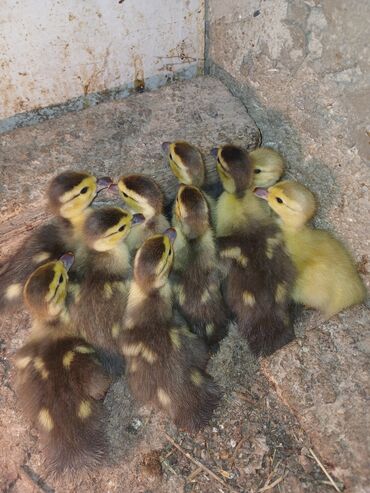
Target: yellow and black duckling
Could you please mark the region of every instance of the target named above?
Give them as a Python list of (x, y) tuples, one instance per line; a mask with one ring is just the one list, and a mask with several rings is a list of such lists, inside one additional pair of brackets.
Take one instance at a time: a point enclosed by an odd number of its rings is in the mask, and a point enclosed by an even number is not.
[(26, 282), (24, 291), (25, 303), (29, 309), (34, 320), (31, 336), (23, 347), (16, 353), (15, 364), (17, 369), (16, 390), (23, 410), (40, 432), (45, 454), (48, 472), (56, 474), (67, 470), (72, 472), (85, 468), (93, 468), (104, 459), (106, 452), (106, 438), (104, 428), (105, 417), (102, 401), (110, 385), (110, 379), (96, 358), (92, 347), (83, 339), (75, 336), (70, 324), (65, 302), (67, 294), (68, 276), (67, 272), (73, 260), (73, 255), (65, 254), (59, 261), (49, 262), (36, 269)]
[(90, 209), (90, 205), (100, 190), (108, 188), (112, 181), (106, 177), (99, 179), (87, 173), (71, 171), (66, 171), (54, 177), (50, 183), (47, 193), (48, 207), (56, 217), (50, 222), (42, 226), (34, 233), (24, 241), (22, 245), (12, 257), (6, 260), (0, 271), (0, 310), (14, 307), (22, 302), (22, 294), (25, 281), (36, 267), (48, 261), (59, 258), (66, 251), (75, 251), (80, 239), (81, 228), (85, 218)]
[(145, 221), (136, 228), (132, 230), (126, 241), (130, 252), (135, 253), (145, 239), (154, 234), (161, 233), (170, 226), (168, 221), (163, 214), (164, 200), (163, 194), (158, 184), (153, 179), (148, 176), (139, 174), (131, 174), (133, 175), (122, 176), (118, 181), (117, 186), (121, 197), (130, 209), (137, 213), (143, 214)]
[(221, 295), (221, 275), (214, 235), (210, 225), (210, 214), (208, 204), (202, 192), (195, 186), (181, 185), (178, 191), (175, 203), (175, 215), (173, 224), (176, 228), (178, 235), (174, 244), (175, 254), (174, 268), (172, 273), (174, 293), (179, 311), (188, 323), (191, 330), (201, 337), (211, 346), (216, 348), (217, 344), (227, 334), (228, 318), (228, 311)]
[(285, 250), (281, 231), (262, 206), (261, 201), (253, 193), (253, 167), (248, 154), (238, 147), (227, 145), (212, 151), (217, 158), (217, 168), (224, 190), (217, 203), (217, 233), (220, 257), (225, 260), (228, 271), (223, 287), (226, 303), (235, 316), (241, 333), (247, 338), (251, 351), (258, 356), (270, 354), (293, 338), (294, 334), (288, 315), (291, 288), (294, 280), (295, 272), (292, 262)]
[(131, 276), (130, 255), (127, 246), (124, 241), (130, 233), (132, 226), (137, 225), (145, 220), (142, 214), (132, 214), (118, 207), (103, 207), (93, 210), (87, 218), (83, 228), (84, 245), (85, 253), (80, 256), (84, 258), (83, 270), (85, 274), (73, 292), (74, 300), (70, 307), (72, 323), (76, 327), (76, 331), (95, 347), (100, 360), (107, 371), (116, 377), (123, 372), (123, 359), (117, 344), (119, 333), (122, 328), (123, 320), (127, 302), (129, 280)]
[[(200, 189), (204, 187), (206, 172), (205, 166), (202, 155), (197, 147), (185, 141), (177, 141), (173, 142), (162, 142), (162, 149), (168, 161), (170, 167), (180, 184), (192, 185)], [(215, 221), (216, 200), (203, 190), (204, 195), (208, 203), (211, 213), (212, 223), (216, 222)]]
[(156, 235), (147, 239), (136, 254), (134, 265), (134, 278), (130, 288), (124, 327), (120, 337), (121, 348), (127, 363), (127, 373), (129, 385), (134, 396), (141, 403), (151, 403), (164, 410), (173, 420), (177, 426), (191, 432), (197, 431), (207, 423), (219, 400), (218, 388), (211, 377), (204, 371), (208, 358), (208, 352), (204, 341), (190, 332), (178, 318), (173, 306), (171, 287), (168, 278), (174, 259), (173, 244), (176, 234), (175, 229), (169, 229), (162, 235)]
[(344, 246), (327, 231), (312, 229), (307, 223), (314, 215), (316, 208), (315, 198), (307, 188), (298, 182), (290, 181), (283, 181), (271, 187), (267, 190), (257, 189), (255, 193), (260, 197), (266, 199), (269, 205), (279, 217), (287, 250), (292, 259), (297, 271), (297, 276), (293, 291), (293, 299), (298, 303), (317, 309), (328, 319), (347, 307), (363, 302), (366, 295), (366, 290), (355, 267), (354, 262)]

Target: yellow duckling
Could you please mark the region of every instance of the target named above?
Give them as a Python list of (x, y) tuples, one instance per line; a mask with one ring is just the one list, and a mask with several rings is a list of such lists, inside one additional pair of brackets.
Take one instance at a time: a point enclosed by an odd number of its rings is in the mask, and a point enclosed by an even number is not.
[(177, 194), (175, 205), (175, 213), (173, 224), (176, 228), (178, 235), (174, 244), (175, 254), (175, 260), (173, 272), (173, 285), (178, 309), (189, 325), (190, 329), (203, 338), (209, 345), (214, 347), (227, 334), (228, 318), (228, 311), (221, 295), (221, 283), (220, 260), (217, 253), (214, 235), (210, 225), (210, 214), (208, 204), (202, 192), (195, 186), (181, 185)]
[(142, 214), (132, 214), (117, 207), (103, 207), (93, 210), (87, 218), (82, 231), (85, 245), (81, 247), (86, 250), (80, 257), (84, 257), (84, 264), (83, 269), (85, 273), (78, 285), (73, 287), (74, 302), (70, 307), (72, 323), (76, 327), (76, 331), (95, 347), (100, 360), (108, 373), (117, 376), (123, 372), (123, 359), (117, 344), (119, 334), (122, 329), (123, 319), (126, 307), (128, 292), (128, 284), (131, 277), (130, 255), (125, 240), (129, 235), (133, 225), (138, 225), (145, 220)]
[(80, 240), (81, 228), (86, 216), (90, 210), (90, 205), (100, 190), (107, 188), (112, 183), (111, 179), (106, 177), (99, 179), (87, 173), (71, 171), (66, 171), (52, 179), (47, 192), (48, 208), (57, 216), (54, 220), (42, 226), (25, 241), (15, 254), (5, 261), (5, 265), (0, 270), (0, 310), (15, 307), (21, 303), (24, 283), (28, 277), (37, 266), (60, 257), (66, 251), (75, 251)]
[(48, 472), (56, 474), (66, 470), (77, 471), (83, 468), (95, 468), (106, 456), (106, 437), (104, 427), (105, 419), (102, 401), (110, 384), (110, 380), (95, 356), (94, 349), (82, 339), (75, 336), (69, 323), (66, 303), (68, 280), (68, 271), (73, 261), (73, 255), (65, 254), (59, 261), (49, 262), (36, 269), (27, 280), (24, 290), (25, 302), (31, 313), (34, 320), (31, 337), (15, 356), (15, 363), (17, 370), (16, 389), (23, 411), (39, 430), (44, 447)]
[(295, 274), (293, 265), (285, 250), (280, 229), (261, 205), (261, 201), (253, 193), (253, 167), (248, 154), (238, 147), (227, 145), (212, 151), (217, 157), (217, 168), (224, 190), (217, 203), (217, 233), (220, 256), (226, 263), (227, 273), (223, 290), (226, 303), (236, 318), (240, 332), (247, 338), (251, 351), (257, 355), (267, 355), (293, 339), (294, 334), (289, 318), (289, 308), (290, 294)]
[(162, 235), (156, 235), (147, 239), (136, 254), (134, 265), (134, 278), (130, 288), (124, 327), (120, 337), (122, 350), (127, 362), (128, 380), (130, 388), (135, 398), (142, 403), (152, 403), (166, 412), (179, 427), (191, 432), (197, 431), (207, 423), (219, 399), (218, 389), (211, 377), (204, 370), (208, 358), (207, 349), (202, 339), (191, 333), (178, 318), (173, 308), (171, 288), (168, 278), (174, 259), (173, 244), (176, 234), (175, 229), (169, 229)]
[(254, 178), (253, 179), (253, 185), (256, 187), (262, 187), (266, 188), (275, 184), (281, 177), (284, 171), (284, 160), (280, 153), (270, 148), (264, 147), (260, 147), (248, 153), (253, 169)]
[(118, 189), (121, 197), (128, 207), (135, 212), (143, 214), (145, 221), (137, 227), (131, 231), (126, 240), (130, 252), (135, 253), (146, 238), (156, 233), (160, 233), (169, 227), (169, 223), (163, 214), (164, 200), (163, 194), (158, 184), (149, 176), (137, 174), (122, 176), (118, 181)]
[(299, 183), (291, 181), (283, 181), (271, 187), (267, 190), (257, 189), (256, 193), (259, 197), (267, 199), (269, 205), (279, 216), (287, 249), (297, 269), (297, 277), (293, 292), (293, 299), (297, 302), (316, 309), (322, 312), (326, 319), (331, 317), (347, 307), (363, 302), (366, 295), (366, 290), (357, 272), (352, 258), (341, 243), (326, 231), (313, 229), (306, 224), (314, 215), (316, 208), (314, 196), (306, 187)]
[[(185, 141), (176, 141), (174, 142), (166, 142), (162, 143), (162, 149), (168, 161), (170, 167), (180, 184), (192, 185), (198, 188), (203, 188), (206, 174), (205, 165), (201, 154), (197, 147)], [(212, 222), (213, 224), (215, 221), (215, 216), (216, 200), (211, 196), (203, 191), (203, 193), (208, 203), (211, 212)]]

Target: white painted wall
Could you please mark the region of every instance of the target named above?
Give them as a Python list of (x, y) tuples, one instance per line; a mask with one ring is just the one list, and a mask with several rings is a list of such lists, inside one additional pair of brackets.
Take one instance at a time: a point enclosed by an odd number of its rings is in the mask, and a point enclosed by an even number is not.
[(122, 86), (132, 87), (135, 79), (145, 77), (146, 87), (152, 88), (166, 81), (166, 75), (185, 70), (189, 76), (200, 70), (203, 64), (204, 26), (204, 0), (125, 0), (120, 4), (115, 0), (0, 0), (0, 119), (22, 112), (63, 102), (81, 95)]

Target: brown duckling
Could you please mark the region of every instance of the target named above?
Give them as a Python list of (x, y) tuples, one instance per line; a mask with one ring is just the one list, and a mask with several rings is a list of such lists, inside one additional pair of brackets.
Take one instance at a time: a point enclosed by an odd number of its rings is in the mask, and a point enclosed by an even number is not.
[(93, 348), (83, 339), (75, 336), (70, 325), (65, 302), (67, 294), (68, 276), (67, 272), (73, 261), (73, 255), (65, 254), (59, 261), (49, 262), (36, 269), (27, 280), (24, 290), (25, 302), (31, 313), (34, 320), (31, 336), (24, 346), (16, 353), (15, 364), (17, 369), (16, 390), (23, 410), (40, 432), (45, 454), (48, 473), (60, 473), (66, 470), (74, 472), (84, 468), (95, 468), (103, 459), (106, 453), (106, 438), (104, 428), (105, 417), (102, 401), (110, 385), (110, 379), (96, 358)]
[(295, 275), (295, 270), (291, 261), (285, 250), (281, 231), (262, 206), (261, 201), (253, 195), (253, 168), (248, 154), (238, 147), (227, 145), (212, 151), (217, 157), (217, 168), (224, 190), (217, 203), (217, 232), (220, 255), (227, 262), (228, 272), (224, 285), (224, 292), (226, 303), (235, 316), (241, 333), (247, 338), (251, 351), (256, 355), (265, 355), (270, 354), (293, 338), (294, 334), (288, 315), (290, 295)]
[(220, 260), (217, 253), (214, 235), (210, 225), (210, 214), (208, 204), (202, 192), (195, 186), (181, 185), (178, 191), (175, 204), (175, 214), (173, 224), (176, 228), (178, 235), (174, 244), (175, 258), (173, 273), (173, 286), (178, 309), (189, 325), (192, 331), (199, 335), (211, 346), (216, 348), (217, 344), (227, 334), (228, 318), (228, 312), (220, 291), (221, 283)]
[(343, 245), (327, 231), (313, 229), (307, 223), (314, 215), (316, 208), (315, 198), (311, 192), (302, 184), (292, 181), (283, 181), (271, 187), (267, 190), (257, 189), (256, 194), (260, 197), (266, 199), (269, 205), (279, 217), (287, 250), (297, 270), (297, 276), (293, 291), (293, 299), (298, 303), (320, 310), (327, 319), (348, 307), (363, 302), (366, 295), (366, 290), (357, 271), (353, 260)]
[(72, 323), (76, 327), (76, 331), (94, 346), (105, 369), (114, 376), (120, 375), (123, 371), (123, 362), (122, 355), (117, 345), (118, 336), (122, 326), (127, 301), (129, 280), (131, 276), (130, 255), (125, 240), (128, 236), (133, 225), (137, 225), (145, 220), (142, 214), (132, 214), (118, 207), (103, 207), (93, 210), (86, 220), (82, 231), (85, 251), (80, 257), (84, 258), (83, 270), (85, 274), (77, 286), (73, 288), (74, 300), (70, 307)]
[(180, 428), (193, 432), (206, 425), (219, 400), (219, 391), (213, 380), (204, 370), (208, 358), (207, 349), (204, 341), (193, 334), (177, 318), (173, 306), (171, 288), (168, 278), (174, 259), (173, 244), (176, 234), (175, 229), (169, 229), (162, 235), (156, 235), (147, 239), (136, 254), (134, 265), (134, 277), (130, 289), (124, 327), (120, 337), (122, 351), (126, 359), (129, 386), (135, 398), (142, 403), (151, 403), (164, 410)]
[(22, 302), (22, 294), (25, 281), (36, 267), (48, 261), (59, 258), (66, 251), (75, 251), (80, 240), (81, 227), (86, 216), (90, 210), (90, 205), (100, 190), (107, 188), (112, 183), (111, 179), (106, 177), (99, 179), (85, 172), (67, 171), (58, 175), (51, 181), (47, 192), (48, 208), (56, 217), (50, 222), (40, 227), (29, 237), (23, 243), (16, 253), (6, 260), (0, 271), (0, 310), (13, 308)]
[[(177, 141), (173, 142), (162, 142), (162, 149), (168, 161), (170, 167), (180, 184), (192, 185), (200, 189), (204, 187), (206, 174), (206, 170), (202, 155), (197, 147), (185, 141)], [(211, 214), (212, 223), (215, 224), (215, 218), (216, 200), (203, 190), (203, 193), (207, 201)]]
[(122, 176), (118, 181), (117, 186), (121, 197), (127, 206), (134, 212), (143, 214), (145, 221), (136, 228), (132, 230), (126, 241), (130, 252), (135, 253), (146, 238), (156, 233), (161, 233), (170, 226), (168, 221), (163, 214), (164, 200), (163, 194), (158, 184), (153, 179), (148, 176), (139, 174), (131, 174), (133, 175)]

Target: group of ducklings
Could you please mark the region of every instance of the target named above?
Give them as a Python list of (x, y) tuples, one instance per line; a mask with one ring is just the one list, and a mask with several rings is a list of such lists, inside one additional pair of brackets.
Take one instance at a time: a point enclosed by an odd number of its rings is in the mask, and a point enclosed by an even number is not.
[[(172, 209), (172, 227), (164, 212), (164, 195), (154, 179), (143, 175), (122, 176), (116, 183), (106, 177), (98, 179), (90, 174), (72, 171), (61, 173), (51, 181), (47, 195), (49, 206), (56, 218), (39, 228), (3, 266), (0, 275), (0, 310), (16, 305), (23, 299), (32, 316), (33, 323), (29, 339), (16, 355), (17, 391), (24, 411), (38, 427), (45, 446), (49, 469), (54, 472), (96, 466), (104, 457), (107, 445), (104, 429), (105, 413), (102, 401), (112, 381), (125, 371), (130, 390), (138, 402), (153, 404), (167, 413), (178, 427), (192, 432), (197, 431), (207, 423), (220, 398), (219, 388), (206, 370), (209, 357), (226, 334), (229, 321), (234, 320), (240, 332), (247, 340), (251, 351), (257, 356), (269, 354), (295, 338), (290, 313), (292, 304), (297, 303), (320, 310), (327, 318), (364, 299), (365, 290), (351, 258), (341, 243), (325, 231), (312, 229), (307, 223), (314, 214), (316, 205), (313, 194), (300, 183), (289, 181), (278, 182), (283, 172), (283, 160), (279, 153), (266, 147), (247, 152), (231, 144), (212, 149), (223, 191), (219, 197), (204, 193), (205, 168), (201, 153), (191, 144), (180, 141), (162, 144), (163, 152), (180, 185)], [(103, 188), (119, 195), (130, 210), (108, 206), (93, 208), (91, 203)]]

